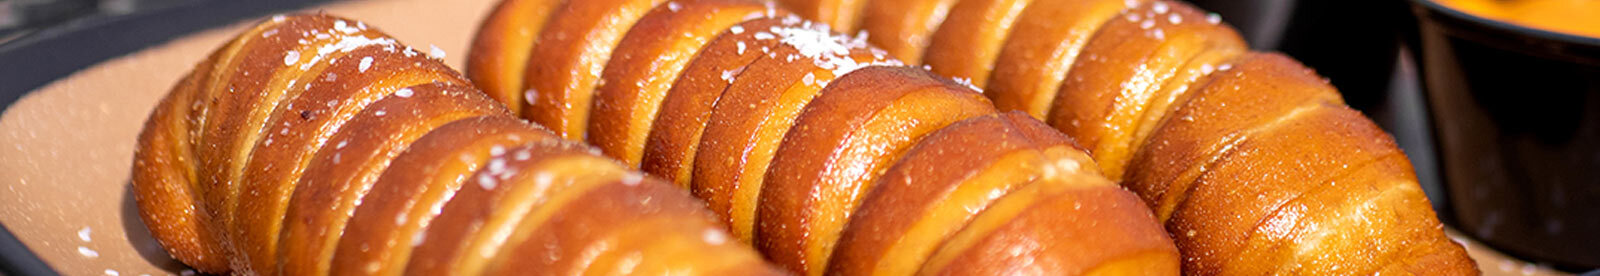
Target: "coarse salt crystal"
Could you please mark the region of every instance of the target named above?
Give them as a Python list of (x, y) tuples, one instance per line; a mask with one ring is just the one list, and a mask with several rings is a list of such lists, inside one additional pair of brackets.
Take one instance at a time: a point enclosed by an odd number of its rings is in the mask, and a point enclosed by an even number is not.
[(744, 28), (741, 26), (734, 26), (730, 28), (730, 32), (733, 34), (741, 34), (744, 32)]
[(84, 246), (78, 246), (77, 250), (79, 254), (87, 258), (95, 258), (99, 257), (98, 252), (94, 250)]
[(1179, 24), (1182, 22), (1182, 18), (1179, 14), (1175, 13), (1168, 15), (1168, 22), (1172, 24)]
[(435, 45), (430, 44), (430, 51), (429, 55), (435, 58), (437, 58), (441, 59), (445, 57), (446, 57), (446, 52)]
[(399, 97), (406, 98), (413, 96), (414, 92), (409, 88), (403, 88), (401, 89), (396, 91), (394, 94)]
[(426, 231), (418, 231), (413, 234), (411, 245), (413, 246), (413, 247), (421, 245), (424, 241), (425, 239), (425, 235)]
[(498, 180), (493, 177), (489, 174), (479, 174), (477, 179), (479, 186), (485, 190), (493, 190), (497, 185)]
[(358, 71), (363, 73), (371, 67), (373, 61), (373, 57), (363, 57), (360, 61), (359, 65), (358, 66)]
[(501, 158), (494, 158), (488, 163), (487, 168), (489, 173), (500, 173), (506, 171), (506, 161)]
[(632, 172), (625, 174), (621, 180), (624, 185), (631, 186), (635, 186), (642, 182), (643, 178), (643, 174), (635, 172)]
[(743, 41), (740, 41), (736, 42), (736, 53), (741, 55), (744, 54), (746, 47), (745, 43)]
[(681, 5), (674, 1), (667, 3), (667, 6), (670, 11), (675, 12), (679, 11), (683, 8), (682, 7)]
[(731, 84), (732, 83), (734, 82), (735, 74), (735, 70), (724, 70), (721, 74), (721, 79)]
[(284, 60), (285, 66), (290, 66), (294, 65), (298, 61), (300, 57), (300, 53), (297, 51), (290, 51), (285, 54)]
[(81, 241), (88, 242), (92, 241), (91, 236), (92, 231), (90, 227), (85, 227), (83, 228), (77, 232), (77, 234)]
[(1206, 17), (1206, 21), (1209, 23), (1214, 24), (1219, 24), (1221, 21), (1220, 15), (1215, 13), (1208, 13)]
[(702, 237), (705, 242), (714, 245), (719, 245), (724, 243), (728, 240), (726, 234), (722, 232), (718, 229), (713, 228), (709, 228), (704, 231)]
[(1160, 15), (1169, 11), (1169, 6), (1164, 2), (1158, 2), (1160, 1), (1153, 3), (1152, 10)]

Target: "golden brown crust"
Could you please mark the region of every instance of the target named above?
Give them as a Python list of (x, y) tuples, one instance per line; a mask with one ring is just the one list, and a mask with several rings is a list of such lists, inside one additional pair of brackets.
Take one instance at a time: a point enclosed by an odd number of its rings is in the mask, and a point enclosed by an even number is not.
[(596, 146), (606, 155), (620, 160), (631, 167), (638, 167), (643, 154), (645, 140), (661, 106), (661, 102), (688, 62), (718, 34), (727, 30), (732, 26), (765, 11), (765, 7), (758, 2), (742, 0), (691, 0), (674, 2), (657, 7), (643, 17), (624, 37), (613, 53), (614, 58), (606, 64), (601, 80), (608, 85), (598, 86), (589, 120), (587, 141)]
[(174, 87), (171, 93), (162, 99), (152, 112), (140, 135), (134, 158), (131, 189), (142, 220), (156, 240), (169, 250), (173, 258), (190, 265), (200, 272), (219, 273), (227, 271), (225, 252), (219, 243), (220, 238), (211, 231), (215, 226), (199, 200), (199, 192), (193, 184), (197, 182), (194, 170), (196, 158), (189, 143), (189, 103), (196, 94), (217, 56), (223, 51), (219, 49), (204, 61)]
[[(619, 178), (624, 169), (608, 160), (593, 156), (578, 148), (549, 144), (506, 149), (506, 153), (490, 161), (505, 165), (488, 165), (473, 175), (444, 207), (422, 238), (411, 242), (417, 245), (405, 271), (414, 275), (441, 275), (449, 273), (478, 274), (469, 272), (482, 271), (510, 239), (506, 237), (511, 230), (531, 231), (531, 227), (516, 227), (526, 222), (533, 222), (532, 227), (539, 227), (541, 216), (527, 214), (559, 208), (603, 181)], [(587, 174), (573, 174), (576, 165), (582, 165), (591, 172)]]
[(1158, 229), (1156, 221), (1145, 209), (1124, 207), (1142, 204), (1137, 197), (1102, 179), (1096, 179), (1105, 185), (1069, 190), (1033, 204), (1004, 224), (996, 228), (985, 238), (972, 245), (941, 270), (929, 274), (954, 275), (991, 275), (1043, 273), (1065, 275), (1178, 275), (1179, 255), (1165, 233)]
[(1145, 3), (1149, 0), (1122, 1), (1118, 0), (1037, 0), (1024, 10), (1011, 29), (1012, 36), (1008, 37), (998, 55), (985, 92), (994, 102), (997, 108), (1003, 111), (1022, 110), (1037, 118), (1046, 118), (1051, 99), (1055, 98), (1058, 88), (1081, 53), (1082, 48), (1102, 24), (1133, 4)]
[[(625, 175), (622, 167), (588, 147), (565, 141), (544, 129), (524, 123), (436, 59), (429, 58), (360, 23), (322, 15), (280, 16), (249, 30), (212, 55), (178, 85), (152, 115), (137, 152), (133, 187), (144, 217), (171, 254), (201, 270), (212, 273), (269, 274), (397, 274), (418, 259), (435, 260), (451, 272), (475, 274), (497, 258), (507, 233), (527, 235), (581, 190), (530, 184), (553, 175), (563, 183), (598, 183)], [(652, 262), (641, 269), (773, 272), (744, 247), (730, 243), (716, 248), (746, 261), (722, 262), (685, 257), (661, 267)], [(640, 244), (652, 254), (696, 256), (685, 252), (707, 249), (664, 243)], [(504, 180), (503, 189), (452, 197), (459, 186), (485, 187)], [(415, 240), (424, 231), (440, 232), (441, 238), (455, 236), (461, 243)], [(434, 212), (447, 202), (488, 213)], [(505, 153), (507, 147), (538, 148), (561, 154)], [(668, 209), (675, 216), (706, 216), (703, 210)], [(660, 195), (662, 202), (689, 201), (682, 192)], [(469, 229), (445, 227), (424, 228), (438, 217), (439, 225), (470, 225)], [(527, 167), (516, 162), (540, 164), (533, 170), (517, 172), (506, 169)], [(423, 242), (416, 258), (410, 258), (412, 241)], [(431, 248), (458, 246), (461, 250), (440, 252)], [(480, 224), (455, 222), (480, 220)], [(656, 203), (642, 202), (642, 209)]]
[(354, 117), (318, 150), (297, 182), (285, 216), (278, 251), (277, 264), (284, 274), (317, 275), (326, 274), (336, 246), (350, 215), (390, 162), (416, 139), (437, 127), (454, 121), (473, 117), (509, 114), (491, 99), (469, 87), (435, 83), (403, 88), (392, 95), (376, 102)]
[[(915, 272), (943, 240), (947, 239), (997, 198), (1039, 177), (1041, 165), (1046, 162), (1042, 150), (1058, 146), (1071, 147), (1070, 139), (1024, 113), (1015, 111), (975, 117), (953, 124), (929, 135), (910, 149), (894, 166), (887, 170), (862, 201), (842, 233), (828, 270), (832, 273), (872, 275), (907, 275)], [(1095, 171), (1088, 156), (1078, 153), (1075, 160), (1084, 164), (1087, 172)]]
[(523, 78), (529, 56), (538, 38), (554, 9), (569, 0), (502, 0), (484, 20), (474, 37), (465, 67), (466, 74), (474, 83), (492, 98), (506, 105), (515, 114), (520, 114), (522, 106)]
[(775, 47), (779, 41), (771, 39), (754, 39), (756, 32), (748, 30), (761, 30), (780, 25), (783, 18), (764, 18), (744, 22), (719, 35), (715, 40), (705, 46), (697, 56), (688, 64), (662, 101), (659, 116), (651, 129), (646, 142), (640, 167), (643, 171), (665, 179), (681, 187), (689, 188), (692, 170), (699, 144), (714, 106), (732, 83), (727, 78), (736, 78), (759, 58), (767, 55), (758, 49)]
[(1190, 96), (1190, 100), (1175, 109), (1150, 136), (1150, 142), (1133, 157), (1122, 184), (1140, 195), (1163, 221), (1170, 219), (1175, 206), (1184, 199), (1197, 177), (1213, 162), (1239, 142), (1255, 135), (1254, 131), (1282, 123), (1285, 117), (1293, 116), (1312, 106), (1341, 103), (1336, 91), (1324, 81), (1286, 57), (1273, 54), (1250, 54), (1228, 64), (1227, 69), (1214, 74), (1210, 81)]
[[(465, 83), (452, 70), (420, 55), (407, 56), (394, 46), (371, 45), (352, 50), (345, 57), (332, 60), (325, 71), (309, 82), (305, 92), (282, 99), (281, 109), (264, 127), (263, 136), (245, 165), (244, 176), (239, 197), (238, 215), (241, 220), (249, 222), (241, 243), (256, 244), (267, 248), (259, 249), (264, 256), (275, 255), (280, 228), (298, 179), (305, 171), (317, 150), (328, 146), (330, 137), (347, 124), (362, 110), (402, 88), (441, 80), (453, 83)], [(362, 62), (376, 67), (362, 70)]]
[[(818, 56), (807, 56), (805, 46), (786, 42), (771, 47), (751, 50), (765, 53), (738, 74), (728, 78), (731, 84), (715, 104), (697, 149), (690, 189), (698, 196), (706, 200), (713, 211), (723, 215), (735, 237), (741, 241), (752, 241), (755, 221), (755, 206), (771, 161), (779, 143), (796, 122), (796, 118), (820, 90), (848, 68), (826, 68), (822, 66), (849, 66), (832, 64), (848, 60), (848, 64), (871, 64), (885, 61), (880, 53), (860, 47), (853, 47), (840, 56), (829, 53)], [(771, 39), (788, 39), (777, 37), (785, 32), (810, 32), (827, 35), (824, 29), (789, 24), (751, 32), (773, 34)]]
[[(504, 263), (505, 267), (493, 271), (516, 272), (539, 271), (555, 274), (608, 273), (625, 274), (656, 274), (669, 270), (685, 273), (715, 275), (719, 271), (751, 270), (759, 267), (760, 257), (749, 251), (733, 250), (740, 246), (722, 232), (700, 203), (688, 198), (686, 193), (652, 178), (614, 178), (582, 194), (558, 211), (524, 241), (511, 245), (510, 258), (518, 260)], [(755, 275), (770, 275), (778, 273), (769, 269), (759, 269)], [(579, 258), (547, 258), (543, 256), (586, 256)], [(639, 242), (652, 239), (657, 242)]]
[(436, 214), (431, 211), (442, 206), (474, 172), (486, 165), (497, 151), (503, 156), (506, 149), (529, 143), (552, 143), (562, 140), (544, 129), (507, 116), (487, 116), (461, 120), (444, 125), (418, 139), (395, 159), (363, 199), (364, 203), (355, 210), (339, 243), (332, 261), (331, 274), (342, 275), (362, 274), (385, 275), (399, 274), (410, 257), (413, 247), (411, 242), (430, 225)]
[(1114, 181), (1120, 181), (1127, 161), (1145, 138), (1146, 132), (1154, 127), (1142, 125), (1146, 118), (1164, 118), (1171, 103), (1182, 101), (1193, 79), (1184, 76), (1204, 75), (1220, 64), (1196, 63), (1189, 62), (1212, 52), (1229, 55), (1245, 52), (1247, 46), (1231, 28), (1207, 20), (1203, 12), (1184, 3), (1168, 1), (1155, 1), (1127, 11), (1107, 22), (1082, 51), (1091, 55), (1074, 63), (1069, 76), (1062, 84), (1047, 121), (1057, 128), (1075, 138), (1093, 154), (1106, 175)]
[(930, 42), (930, 36), (943, 22), (953, 6), (960, 1), (954, 0), (872, 0), (865, 4), (861, 26), (861, 30), (869, 34), (868, 39), (872, 44), (883, 49), (896, 58), (908, 64), (920, 64), (924, 50)]
[(847, 218), (878, 177), (909, 148), (928, 133), (960, 120), (994, 112), (992, 105), (978, 93), (925, 71), (902, 67), (872, 66), (844, 75), (820, 92), (798, 117), (775, 154), (760, 195), (757, 213), (756, 245), (780, 266), (807, 274), (820, 275), (827, 266), (828, 259)]
[(600, 86), (600, 76), (613, 51), (623, 36), (645, 12), (665, 0), (584, 0), (570, 1), (557, 8), (540, 33), (528, 59), (524, 80), (524, 107), (521, 113), (524, 118), (550, 128), (567, 140), (583, 141), (596, 86)]
[(951, 8), (947, 17), (931, 35), (924, 55), (921, 60), (932, 71), (940, 75), (966, 80), (978, 87), (987, 87), (989, 78), (995, 62), (1014, 25), (1025, 9), (1034, 0), (966, 0), (958, 2)]

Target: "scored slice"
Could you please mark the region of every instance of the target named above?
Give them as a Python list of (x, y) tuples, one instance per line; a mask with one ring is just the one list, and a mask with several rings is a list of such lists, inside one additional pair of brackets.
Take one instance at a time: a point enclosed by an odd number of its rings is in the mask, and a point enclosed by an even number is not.
[(1210, 82), (1191, 93), (1188, 100), (1173, 110), (1150, 135), (1149, 140), (1130, 162), (1122, 185), (1141, 196), (1163, 223), (1171, 218), (1176, 206), (1185, 200), (1198, 178), (1216, 162), (1236, 149), (1236, 145), (1258, 135), (1259, 130), (1272, 128), (1321, 105), (1343, 104), (1337, 91), (1323, 79), (1293, 60), (1281, 55), (1251, 53), (1232, 61), (1210, 77)]
[[(1435, 254), (1441, 257), (1460, 256), (1462, 251), (1436, 230), (1439, 225), (1401, 152), (1381, 129), (1353, 110), (1338, 104), (1314, 103), (1310, 109), (1283, 118), (1284, 122), (1256, 130), (1255, 135), (1242, 140), (1198, 178), (1186, 200), (1178, 205), (1168, 226), (1186, 255), (1186, 271), (1232, 273), (1280, 273), (1373, 274), (1386, 267), (1426, 269), (1415, 264), (1400, 263), (1389, 260), (1411, 260)], [(1268, 261), (1263, 263), (1241, 262), (1237, 260)], [(1224, 240), (1218, 237), (1245, 237)]]
[(551, 143), (562, 140), (547, 130), (508, 116), (489, 116), (461, 120), (442, 126), (418, 139), (399, 156), (373, 186), (351, 217), (344, 235), (340, 240), (332, 260), (332, 275), (366, 274), (371, 275), (399, 275), (409, 259), (415, 244), (444, 205), (473, 174), (488, 163), (491, 158), (504, 155), (507, 149), (526, 144)]
[(909, 148), (927, 134), (957, 121), (994, 112), (992, 105), (978, 93), (964, 86), (922, 70), (905, 67), (871, 66), (842, 76), (822, 91), (801, 113), (775, 153), (761, 192), (757, 209), (756, 245), (780, 266), (805, 274), (818, 275), (823, 273), (836, 241), (849, 215), (883, 172)]
[[(249, 223), (242, 226), (248, 227), (239, 246), (256, 247), (272, 262), (276, 262), (276, 251), (282, 223), (299, 178), (309, 168), (317, 150), (329, 146), (328, 141), (362, 111), (372, 104), (393, 94), (403, 88), (440, 81), (464, 85), (468, 83), (442, 63), (417, 54), (407, 55), (392, 44), (363, 46), (332, 62), (329, 68), (307, 84), (310, 88), (303, 93), (286, 98), (278, 115), (267, 124), (265, 133), (245, 167), (238, 208), (238, 218)], [(362, 63), (378, 66), (363, 70)]]
[(570, 0), (557, 8), (540, 33), (528, 59), (524, 79), (524, 105), (521, 116), (547, 127), (568, 140), (583, 141), (596, 86), (600, 86), (602, 70), (625, 33), (650, 9), (665, 0)]
[(1086, 46), (1084, 52), (1093, 53), (1099, 58), (1083, 59), (1075, 63), (1056, 98), (1048, 121), (1090, 151), (1108, 178), (1120, 182), (1127, 161), (1139, 147), (1154, 124), (1167, 114), (1171, 104), (1182, 100), (1195, 80), (1214, 71), (1217, 62), (1232, 58), (1248, 50), (1246, 44), (1231, 28), (1208, 19), (1204, 12), (1183, 3), (1161, 0), (1129, 10), (1107, 22)]
[(814, 97), (837, 76), (868, 64), (892, 63), (879, 51), (870, 49), (860, 40), (832, 34), (819, 26), (801, 22), (796, 25), (786, 25), (751, 31), (763, 38), (782, 42), (772, 48), (750, 49), (767, 53), (728, 81), (733, 82), (715, 105), (697, 149), (690, 188), (696, 196), (706, 200), (713, 211), (722, 215), (729, 223), (731, 231), (738, 240), (748, 242), (752, 236), (757, 198), (774, 152), (801, 112)]
[(871, 0), (865, 6), (861, 30), (871, 35), (867, 38), (872, 44), (885, 50), (891, 55), (908, 64), (920, 64), (924, 50), (930, 42), (930, 37), (946, 18), (958, 0)]
[[(963, 245), (960, 253), (952, 254), (948, 263), (940, 268), (922, 270), (922, 274), (963, 275), (1005, 275), (1028, 274), (1085, 275), (1179, 275), (1179, 253), (1149, 211), (1141, 206), (1138, 198), (1107, 180), (1091, 173), (1062, 178), (1044, 178), (1039, 181), (1082, 182), (1062, 184), (1072, 186), (1058, 193), (1042, 197), (1004, 221), (974, 221), (971, 229), (990, 229), (987, 234), (969, 242), (951, 242)], [(999, 223), (995, 225), (978, 225), (991, 222)]]
[(277, 265), (285, 275), (321, 275), (327, 273), (336, 246), (349, 218), (371, 186), (388, 167), (390, 163), (414, 141), (435, 128), (459, 120), (473, 117), (509, 114), (500, 105), (471, 87), (438, 83), (399, 89), (392, 95), (376, 102), (355, 116), (318, 150), (296, 184), (284, 217), (277, 250)]
[(759, 2), (743, 0), (689, 0), (672, 2), (657, 7), (641, 19), (623, 38), (607, 64), (601, 77), (603, 84), (597, 90), (588, 129), (587, 141), (609, 156), (615, 158), (632, 167), (638, 167), (642, 157), (645, 143), (663, 99), (676, 81), (687, 63), (718, 34), (751, 17), (760, 16), (765, 9)]
[[(448, 202), (418, 243), (405, 270), (407, 274), (426, 275), (443, 275), (450, 274), (477, 275), (497, 265), (492, 263), (509, 242), (520, 239), (517, 235), (526, 232), (548, 220), (555, 211), (601, 184), (617, 179), (628, 172), (612, 160), (592, 155), (586, 148), (551, 144), (536, 144), (508, 150), (504, 155), (494, 157), (462, 186), (453, 199)], [(531, 262), (534, 260), (518, 260), (514, 262)], [(586, 212), (582, 215), (595, 215)], [(574, 255), (566, 258), (578, 258)]]
[(528, 65), (527, 61), (536, 42), (554, 9), (569, 0), (502, 0), (484, 20), (474, 37), (465, 70), (468, 77), (492, 98), (506, 105), (513, 114), (519, 114), (523, 106), (522, 94), (524, 73)]
[(962, 0), (951, 7), (945, 21), (932, 33), (921, 61), (930, 70), (938, 74), (958, 79), (965, 79), (977, 87), (987, 87), (990, 74), (994, 67), (997, 58), (1015, 23), (1025, 9), (1034, 0)]
[[(838, 248), (829, 264), (829, 272), (850, 275), (909, 275), (915, 273), (938, 246), (999, 197), (1040, 177), (1046, 166), (1058, 166), (1055, 162), (1069, 162), (1080, 168), (1070, 173), (1095, 172), (1094, 164), (1088, 156), (1073, 148), (1070, 139), (1020, 111), (1011, 111), (967, 119), (928, 135), (882, 176), (864, 199), (841, 235)], [(1047, 159), (1047, 154), (1066, 156), (1065, 161)]]
[(531, 272), (572, 275), (782, 275), (779, 271), (765, 264), (756, 253), (731, 239), (711, 218), (702, 205), (684, 192), (664, 182), (635, 173), (620, 176), (614, 176), (588, 190), (571, 192), (569, 203), (552, 207), (542, 220), (525, 220), (486, 272), (498, 275), (520, 274)]
[(1037, 0), (1026, 8), (1015, 23), (997, 58), (985, 92), (1001, 111), (1022, 110), (1036, 118), (1044, 119), (1060, 85), (1082, 52), (1083, 47), (1104, 23), (1124, 10), (1149, 1), (1143, 0)]
[(189, 120), (188, 112), (203, 82), (211, 72), (211, 66), (227, 47), (214, 52), (187, 75), (154, 108), (138, 138), (133, 164), (130, 188), (142, 222), (148, 227), (152, 236), (174, 258), (201, 272), (221, 274), (228, 270), (227, 256), (220, 244), (221, 237), (211, 231), (215, 226), (200, 200), (194, 168), (197, 162), (190, 140), (189, 129), (196, 126)]
[(751, 63), (767, 54), (758, 50), (778, 46), (778, 41), (773, 39), (756, 39), (754, 30), (761, 30), (780, 25), (787, 19), (767, 17), (744, 22), (730, 28), (704, 47), (686, 67), (662, 100), (658, 116), (651, 129), (644, 147), (640, 170), (665, 179), (683, 188), (689, 188), (693, 165), (701, 138), (714, 106), (736, 77), (749, 67)]
[(274, 274), (273, 245), (276, 237), (255, 230), (255, 226), (274, 221), (279, 216), (267, 216), (267, 221), (254, 221), (257, 217), (246, 217), (242, 204), (252, 195), (243, 190), (252, 183), (244, 181), (245, 167), (264, 139), (269, 123), (282, 116), (287, 98), (295, 97), (308, 88), (337, 59), (361, 46), (388, 44), (393, 51), (393, 40), (377, 30), (339, 18), (325, 15), (305, 15), (292, 18), (282, 17), (279, 25), (243, 42), (238, 63), (224, 73), (232, 75), (224, 90), (199, 101), (198, 105), (209, 105), (207, 124), (199, 130), (200, 139), (205, 145), (198, 147), (197, 155), (211, 157), (202, 159), (197, 171), (203, 185), (216, 185), (207, 189), (221, 218), (238, 264), (234, 267), (244, 273)]

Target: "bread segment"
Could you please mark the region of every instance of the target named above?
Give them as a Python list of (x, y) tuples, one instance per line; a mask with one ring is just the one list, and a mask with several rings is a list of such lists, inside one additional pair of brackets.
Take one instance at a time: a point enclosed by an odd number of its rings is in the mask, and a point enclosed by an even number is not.
[(596, 146), (606, 155), (622, 161), (631, 167), (637, 168), (642, 158), (645, 141), (661, 107), (661, 103), (684, 68), (711, 40), (734, 25), (753, 17), (763, 16), (766, 8), (758, 2), (741, 0), (692, 0), (674, 2), (658, 6), (640, 20), (635, 28), (630, 29), (617, 47), (601, 75), (601, 82), (607, 84), (598, 86), (589, 123), (587, 141)]
[(1024, 10), (1035, 0), (964, 0), (958, 2), (951, 8), (946, 18), (930, 36), (927, 47), (920, 61), (931, 71), (944, 76), (966, 80), (977, 87), (987, 87), (990, 76), (1003, 45), (1008, 39), (1012, 29)]
[(861, 30), (869, 35), (868, 40), (874, 45), (880, 47), (901, 61), (910, 64), (920, 64), (924, 50), (930, 42), (930, 37), (935, 30), (940, 27), (953, 7), (960, 1), (956, 0), (876, 0), (867, 2), (863, 15)]
[[(619, 178), (624, 172), (621, 167), (609, 160), (588, 155), (582, 149), (556, 144), (534, 144), (526, 146), (507, 149), (503, 154), (492, 157), (489, 162), (503, 165), (487, 165), (469, 178), (451, 201), (444, 206), (435, 223), (422, 237), (405, 271), (413, 275), (438, 275), (450, 273), (478, 274), (486, 270), (502, 253), (514, 235), (541, 227), (555, 211), (604, 182)], [(573, 260), (580, 255), (570, 255)], [(589, 173), (574, 173), (582, 170)]]
[(523, 81), (522, 116), (535, 123), (546, 126), (566, 139), (580, 141), (584, 139), (596, 87), (603, 86), (600, 82), (604, 67), (626, 32), (649, 10), (665, 0), (569, 0), (555, 10), (539, 35), (528, 59)]
[(1048, 121), (1054, 126), (1073, 137), (1091, 153), (1109, 178), (1120, 181), (1127, 161), (1143, 142), (1150, 126), (1141, 125), (1154, 122), (1145, 118), (1164, 118), (1173, 102), (1184, 100), (1192, 81), (1215, 71), (1216, 64), (1198, 64), (1191, 66), (1190, 62), (1208, 54), (1225, 56), (1242, 54), (1248, 47), (1231, 28), (1207, 21), (1204, 12), (1180, 2), (1159, 1), (1128, 10), (1106, 23), (1084, 48), (1085, 57), (1074, 63), (1054, 100)]
[(913, 147), (873, 185), (843, 231), (829, 266), (829, 272), (842, 274), (905, 275), (915, 273), (936, 248), (995, 200), (1040, 177), (1046, 165), (1057, 161), (1047, 159), (1046, 151), (1068, 153), (1071, 161), (1082, 165), (1083, 172), (1095, 172), (1094, 163), (1084, 154), (1073, 149), (1069, 138), (1020, 112), (1013, 111), (976, 117), (958, 122), (929, 135)]
[(876, 66), (866, 68), (845, 75), (823, 90), (802, 112), (776, 152), (761, 191), (757, 212), (756, 245), (780, 266), (806, 274), (818, 275), (824, 272), (838, 237), (850, 215), (878, 177), (908, 149), (929, 133), (957, 121), (994, 112), (992, 105), (979, 94), (965, 87), (913, 68)]
[[(298, 180), (311, 165), (315, 153), (320, 149), (331, 146), (330, 139), (369, 106), (403, 88), (440, 81), (465, 84), (456, 73), (441, 65), (427, 61), (427, 57), (413, 52), (408, 56), (401, 47), (393, 45), (369, 45), (353, 50), (343, 58), (329, 61), (328, 68), (307, 84), (307, 91), (283, 100), (277, 115), (264, 127), (264, 133), (245, 167), (239, 202), (239, 219), (250, 222), (244, 236), (248, 244), (263, 244), (263, 256), (275, 256), (279, 233)], [(382, 67), (362, 70), (362, 63), (375, 64)]]
[(571, 0), (504, 0), (499, 3), (482, 22), (475, 36), (468, 55), (465, 73), (477, 86), (494, 99), (505, 104), (513, 114), (519, 114), (523, 106), (524, 76), (530, 55), (534, 46), (556, 8)]
[(741, 241), (752, 241), (758, 201), (771, 161), (781, 142), (795, 124), (797, 118), (819, 92), (839, 75), (870, 64), (886, 64), (888, 60), (881, 51), (867, 48), (861, 40), (834, 34), (818, 25), (800, 22), (798, 18), (788, 18), (789, 23), (764, 29), (745, 30), (756, 34), (752, 38), (778, 41), (771, 48), (749, 49), (763, 54), (735, 75), (724, 75), (730, 84), (712, 109), (696, 153), (690, 188), (707, 200), (712, 209), (726, 218), (735, 237)]
[[(276, 262), (282, 273), (304, 275), (326, 274), (336, 246), (349, 218), (373, 184), (395, 158), (415, 140), (437, 127), (458, 120), (480, 116), (505, 115), (506, 111), (490, 99), (470, 88), (436, 83), (405, 88), (395, 91), (393, 95), (374, 103), (328, 139), (328, 143), (318, 150), (297, 182), (284, 217)], [(267, 220), (255, 223), (272, 223)]]
[(1047, 118), (1051, 100), (1055, 98), (1062, 81), (1080, 56), (1084, 46), (1103, 24), (1124, 10), (1149, 1), (1145, 0), (1036, 0), (1024, 10), (1013, 26), (995, 61), (985, 93), (1001, 111), (1021, 110), (1036, 118)]
[[(767, 56), (766, 52), (760, 50), (775, 47), (779, 42), (773, 39), (756, 39), (754, 30), (762, 30), (781, 25), (788, 17), (765, 17), (738, 24), (717, 35), (716, 39), (706, 45), (686, 67), (681, 75), (667, 92), (645, 144), (640, 169), (646, 172), (663, 178), (681, 187), (689, 188), (692, 172), (700, 142), (713, 108), (728, 88), (756, 59)], [(700, 190), (692, 189), (698, 194)]]
[(211, 231), (215, 227), (199, 196), (200, 190), (194, 186), (198, 179), (194, 172), (197, 160), (188, 142), (192, 120), (187, 117), (190, 107), (184, 104), (193, 101), (202, 80), (208, 76), (209, 66), (218, 54), (214, 53), (175, 86), (172, 91), (158, 103), (145, 123), (146, 127), (141, 131), (134, 155), (132, 182), (145, 184), (131, 186), (140, 217), (156, 240), (175, 259), (190, 265), (199, 271), (227, 271), (226, 254), (219, 241), (223, 239)]
[(378, 275), (397, 275), (402, 272), (411, 255), (417, 237), (422, 236), (444, 206), (475, 172), (487, 165), (499, 153), (503, 156), (505, 150), (521, 145), (546, 143), (550, 144), (567, 145), (547, 130), (509, 117), (486, 116), (460, 120), (442, 126), (418, 139), (395, 159), (371, 189), (354, 212), (333, 256), (330, 274), (345, 275), (361, 274)]

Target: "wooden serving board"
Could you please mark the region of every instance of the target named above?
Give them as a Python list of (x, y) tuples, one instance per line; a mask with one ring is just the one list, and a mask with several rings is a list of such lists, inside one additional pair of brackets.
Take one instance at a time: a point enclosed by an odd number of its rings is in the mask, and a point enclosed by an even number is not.
[[(197, 33), (94, 65), (29, 93), (9, 107), (0, 118), (0, 181), (7, 181), (0, 191), (0, 222), (51, 268), (65, 275), (161, 275), (186, 273), (184, 266), (174, 261), (152, 240), (137, 216), (128, 185), (134, 141), (148, 113), (162, 95), (203, 57), (257, 18)], [(371, 0), (343, 2), (308, 9), (301, 12), (321, 11), (365, 22), (398, 38), (402, 43), (424, 50), (431, 44), (445, 51), (447, 64), (461, 69), (473, 32), (496, 0)], [(1496, 254), (1481, 245), (1470, 246), (1487, 275), (1520, 275), (1524, 272), (1548, 273)]]

